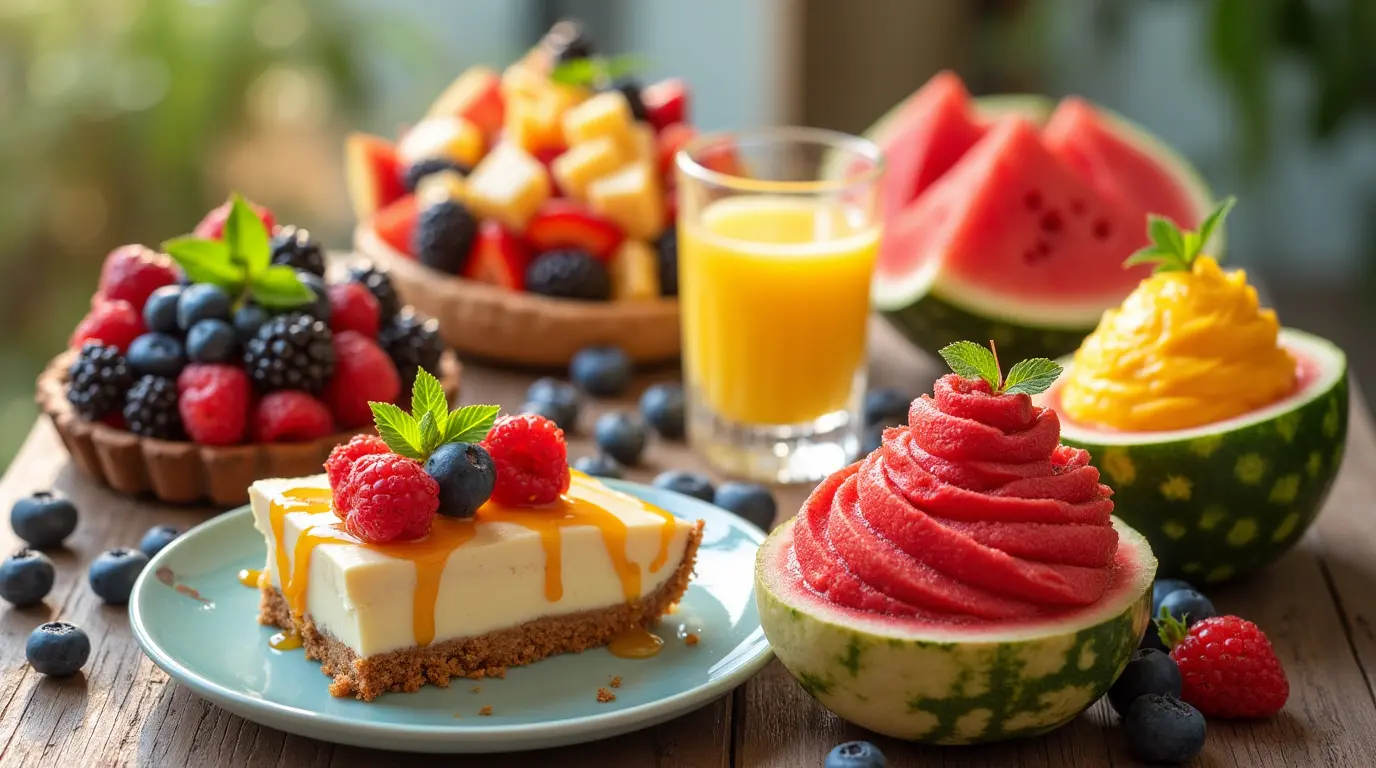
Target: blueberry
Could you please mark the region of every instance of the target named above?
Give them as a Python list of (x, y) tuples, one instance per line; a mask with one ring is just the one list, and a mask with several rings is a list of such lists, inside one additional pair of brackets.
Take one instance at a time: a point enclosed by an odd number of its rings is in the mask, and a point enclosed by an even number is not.
[(899, 425), (907, 422), (909, 409), (913, 398), (899, 390), (891, 388), (877, 388), (866, 393), (863, 403), (864, 422), (866, 426), (885, 425)]
[(41, 553), (31, 549), (22, 549), (0, 562), (0, 597), (19, 608), (39, 604), (50, 591), (55, 581), (55, 570), (52, 561)]
[(439, 485), (439, 513), (451, 517), (464, 519), (473, 517), (478, 508), (487, 501), (492, 492), (495, 480), (495, 471), (492, 459), (487, 450), (478, 444), (455, 442), (440, 446), (425, 463), (424, 469)]
[(56, 621), (43, 624), (34, 629), (26, 642), (26, 658), (34, 670), (42, 674), (52, 676), (69, 676), (78, 671), (88, 660), (91, 649), (90, 639), (83, 630), (67, 622)]
[(623, 467), (613, 458), (604, 454), (599, 453), (594, 455), (580, 457), (573, 463), (573, 468), (592, 476), (605, 478), (620, 479), (624, 477)]
[(315, 296), (314, 302), (293, 309), (299, 311), (319, 319), (327, 325), (330, 323), (332, 311), (325, 282), (323, 278), (311, 272), (303, 270), (297, 270), (297, 275), (300, 282), (310, 288)]
[(1203, 595), (1193, 589), (1181, 589), (1170, 593), (1161, 601), (1161, 608), (1173, 617), (1185, 623), (1187, 627), (1192, 626), (1198, 622), (1218, 615), (1216, 610), (1211, 601)]
[(146, 557), (150, 559), (183, 533), (180, 529), (167, 525), (158, 525), (149, 529), (140, 540), (139, 549)]
[(887, 768), (887, 760), (878, 747), (871, 743), (863, 741), (853, 741), (841, 744), (832, 749), (825, 759), (824, 768)]
[(1124, 721), (1130, 752), (1139, 760), (1149, 763), (1179, 764), (1187, 762), (1199, 754), (1205, 744), (1206, 726), (1204, 716), (1192, 706), (1169, 696), (1150, 694), (1138, 697), (1129, 709)]
[(580, 403), (580, 398), (577, 388), (571, 384), (551, 377), (541, 377), (531, 384), (526, 393), (526, 402), (553, 402), (577, 409)]
[(124, 604), (128, 602), (134, 583), (148, 562), (148, 557), (140, 551), (126, 548), (117, 548), (105, 552), (98, 556), (90, 567), (88, 575), (91, 588), (104, 602), (111, 604)]
[(130, 366), (140, 375), (153, 375), (175, 379), (187, 363), (185, 349), (180, 339), (171, 334), (159, 332), (151, 332), (139, 336), (131, 342), (126, 357)]
[(143, 311), (144, 322), (149, 331), (159, 333), (176, 334), (182, 331), (178, 324), (178, 306), (184, 287), (179, 285), (170, 285), (158, 288), (151, 294), (145, 304)]
[(570, 377), (575, 384), (594, 397), (613, 397), (624, 392), (630, 383), (632, 368), (631, 360), (624, 351), (617, 347), (587, 347), (574, 355), (570, 365)]
[(55, 496), (50, 491), (39, 491), (17, 501), (12, 508), (10, 522), (15, 534), (30, 546), (37, 549), (47, 549), (59, 546), (76, 528), (78, 515), (75, 505), (68, 499)]
[(599, 449), (624, 465), (637, 465), (647, 442), (647, 430), (643, 421), (633, 413), (625, 411), (617, 411), (604, 414), (595, 422), (594, 438)]
[(1156, 619), (1152, 619), (1148, 624), (1146, 631), (1138, 647), (1139, 650), (1153, 650), (1168, 653), (1170, 649), (1165, 644), (1160, 636)]
[(714, 497), (715, 504), (739, 516), (766, 531), (770, 531), (777, 509), (777, 504), (769, 489), (759, 484), (735, 482), (726, 482), (717, 488)]
[(642, 394), (639, 404), (640, 411), (644, 418), (657, 433), (667, 439), (680, 439), (684, 436), (686, 409), (685, 397), (682, 385), (675, 383), (660, 383), (650, 387)]
[(188, 287), (182, 292), (177, 308), (177, 325), (183, 331), (188, 330), (198, 322), (207, 319), (229, 320), (231, 316), (231, 298), (225, 290), (213, 284), (198, 283)]
[(262, 326), (266, 323), (270, 316), (266, 309), (256, 304), (246, 303), (235, 310), (232, 320), (232, 324), (235, 330), (237, 341), (242, 344), (255, 337)]
[(1149, 694), (1155, 694), (1177, 698), (1181, 695), (1182, 680), (1177, 663), (1165, 653), (1154, 649), (1134, 651), (1128, 663), (1107, 694), (1111, 705), (1120, 717), (1125, 717), (1131, 705), (1138, 697)]
[(861, 436), (861, 451), (862, 455), (867, 455), (879, 449), (882, 444), (884, 427), (882, 424), (865, 427)]
[(1173, 592), (1184, 589), (1194, 589), (1189, 583), (1179, 579), (1158, 579), (1153, 584), (1153, 599), (1152, 616), (1155, 617), (1159, 615), (1161, 604), (1165, 597)]
[(573, 433), (576, 422), (577, 410), (562, 403), (549, 400), (535, 400), (524, 403), (520, 408), (518, 412), (540, 415), (552, 421), (561, 429), (568, 433)]
[(672, 491), (709, 502), (713, 502), (715, 491), (710, 479), (699, 473), (677, 470), (671, 470), (660, 473), (651, 483), (656, 487)]
[(228, 361), (233, 355), (237, 342), (237, 336), (234, 328), (226, 321), (215, 319), (206, 319), (198, 322), (189, 329), (187, 336), (187, 354), (192, 361), (200, 363), (219, 363)]

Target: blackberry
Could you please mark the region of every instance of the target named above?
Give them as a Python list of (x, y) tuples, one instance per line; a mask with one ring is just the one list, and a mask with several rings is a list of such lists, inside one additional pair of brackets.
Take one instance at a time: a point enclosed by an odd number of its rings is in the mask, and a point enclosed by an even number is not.
[(68, 369), (67, 398), (81, 418), (90, 421), (98, 420), (121, 409), (124, 403), (126, 393), (134, 382), (133, 374), (125, 358), (116, 347), (104, 345), (95, 341), (89, 341), (82, 348), (77, 358)]
[(676, 227), (670, 227), (662, 234), (657, 242), (656, 252), (658, 264), (658, 272), (660, 279), (660, 292), (663, 297), (674, 297), (678, 295), (678, 255), (677, 250)]
[(536, 259), (527, 270), (526, 277), (527, 290), (534, 293), (557, 298), (590, 301), (604, 301), (610, 299), (611, 291), (610, 278), (604, 264), (585, 251), (571, 249), (549, 251)]
[(297, 275), (300, 282), (311, 290), (315, 297), (312, 302), (296, 307), (295, 311), (309, 315), (329, 325), (331, 321), (332, 309), (326, 284), (323, 278), (309, 271), (298, 270)]
[(408, 306), (383, 326), (378, 335), (378, 343), (387, 353), (396, 367), (401, 380), (403, 393), (411, 391), (419, 368), (423, 368), (438, 377), (441, 358), (445, 345), (439, 334), (437, 320), (426, 318)]
[(175, 379), (154, 375), (143, 375), (127, 393), (123, 413), (129, 431), (142, 436), (168, 440), (184, 440), (184, 432), (178, 408), (178, 391)]
[(349, 281), (360, 283), (370, 291), (378, 301), (380, 308), (380, 321), (385, 323), (394, 317), (402, 306), (386, 269), (376, 266), (369, 262), (364, 262), (350, 269), (349, 276)]
[(420, 262), (434, 269), (451, 274), (459, 274), (467, 262), (477, 235), (478, 225), (476, 220), (464, 205), (454, 200), (445, 200), (428, 206), (421, 212), (417, 222), (413, 240), (414, 250)]
[(271, 240), (271, 263), (275, 265), (285, 265), (323, 277), (326, 270), (323, 250), (320, 244), (310, 236), (309, 231), (292, 225), (288, 225), (280, 228)]
[(623, 95), (629, 104), (631, 114), (636, 121), (644, 122), (648, 121), (648, 112), (642, 97), (642, 88), (637, 80), (628, 77), (616, 80), (605, 90), (618, 91)]
[(322, 321), (306, 314), (295, 312), (270, 318), (245, 345), (244, 361), (249, 377), (258, 391), (265, 392), (288, 389), (298, 389), (314, 394), (323, 391), (334, 373), (336, 361), (330, 328)]
[(433, 174), (448, 170), (453, 171), (462, 176), (468, 176), (471, 170), (468, 166), (448, 158), (442, 157), (434, 157), (421, 160), (403, 169), (401, 174), (403, 183), (407, 192), (414, 193), (421, 180)]
[(552, 53), (555, 64), (578, 59), (591, 58), (595, 52), (594, 44), (587, 30), (580, 22), (573, 20), (562, 20), (554, 25), (546, 35), (544, 41)]

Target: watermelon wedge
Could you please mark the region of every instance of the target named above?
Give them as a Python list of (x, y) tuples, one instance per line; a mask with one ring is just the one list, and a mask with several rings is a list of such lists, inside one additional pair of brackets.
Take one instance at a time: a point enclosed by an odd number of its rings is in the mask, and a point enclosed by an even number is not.
[(886, 152), (887, 169), (883, 179), (881, 193), (881, 211), (886, 218), (897, 215), (958, 161), (987, 132), (987, 127), (971, 113), (969, 95), (959, 77), (949, 72), (943, 72), (932, 79), (903, 109), (897, 120), (897, 132)]

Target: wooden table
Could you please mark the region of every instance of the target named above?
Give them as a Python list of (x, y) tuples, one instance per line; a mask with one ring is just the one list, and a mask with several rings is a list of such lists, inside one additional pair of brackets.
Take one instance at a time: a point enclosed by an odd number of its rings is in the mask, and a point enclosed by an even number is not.
[[(92, 483), (71, 465), (50, 426), (39, 422), (0, 484), (0, 510), (34, 490), (53, 487), (77, 501), (83, 517), (67, 551), (55, 553), (59, 579), (45, 606), (0, 611), (0, 765), (104, 766), (113, 765), (329, 766), (395, 762), (400, 756), (314, 741), (251, 723), (215, 707), (174, 682), (142, 655), (131, 636), (124, 609), (103, 606), (86, 585), (86, 566), (108, 547), (135, 544), (145, 529), (160, 522), (186, 526), (210, 517), (213, 511), (166, 507), (117, 496)], [(1329, 505), (1301, 546), (1252, 580), (1211, 591), (1221, 609), (1248, 617), (1268, 631), (1290, 676), (1293, 694), (1281, 716), (1259, 723), (1210, 722), (1207, 749), (1197, 766), (1376, 766), (1376, 526), (1376, 437), (1369, 412), (1357, 395), (1346, 465)], [(833, 744), (860, 737), (877, 741), (893, 766), (1099, 766), (1132, 764), (1108, 706), (1103, 701), (1065, 728), (1041, 738), (980, 748), (925, 748), (878, 737), (843, 722), (809, 699), (777, 662), (732, 694), (668, 724), (604, 741), (549, 751), (490, 756), (412, 756), (406, 764), (617, 767), (818, 766)], [(83, 674), (64, 680), (44, 678), (25, 665), (23, 648), (26, 636), (37, 624), (56, 617), (77, 622), (91, 634), (94, 650)], [(872, 353), (873, 383), (926, 390), (938, 370), (876, 323)], [(519, 406), (530, 376), (467, 366), (463, 401)], [(680, 444), (654, 443), (636, 479), (647, 479), (662, 468), (700, 465)], [(597, 403), (585, 414), (573, 454), (587, 452), (586, 430), (596, 413), (616, 404)], [(808, 489), (780, 489), (781, 515), (792, 515)], [(5, 525), (0, 550), (13, 550), (18, 544)], [(642, 377), (638, 384), (674, 375), (670, 372)]]

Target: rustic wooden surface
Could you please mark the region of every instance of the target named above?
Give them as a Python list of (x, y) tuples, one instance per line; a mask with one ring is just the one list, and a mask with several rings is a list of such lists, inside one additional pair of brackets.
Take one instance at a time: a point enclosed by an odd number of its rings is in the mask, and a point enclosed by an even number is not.
[[(82, 519), (66, 550), (54, 554), (59, 578), (45, 605), (29, 609), (0, 608), (0, 765), (104, 766), (109, 765), (339, 766), (394, 762), (401, 756), (314, 741), (249, 722), (215, 707), (174, 682), (142, 655), (130, 635), (125, 609), (103, 606), (86, 585), (85, 567), (99, 552), (116, 545), (134, 545), (145, 529), (160, 522), (188, 526), (211, 516), (213, 511), (161, 506), (119, 496), (98, 487), (72, 467), (47, 423), (37, 424), (0, 484), (0, 511), (34, 490), (52, 487), (76, 500)], [(1281, 716), (1258, 724), (1210, 722), (1207, 749), (1196, 766), (1368, 766), (1376, 764), (1376, 619), (1376, 440), (1370, 414), (1357, 394), (1346, 464), (1329, 505), (1302, 545), (1269, 570), (1248, 581), (1212, 591), (1219, 608), (1251, 618), (1268, 631), (1290, 675), (1293, 695)], [(855, 737), (875, 740), (888, 756), (890, 766), (1101, 766), (1132, 765), (1108, 707), (1102, 702), (1065, 728), (1041, 738), (981, 748), (921, 748), (874, 735), (840, 721), (806, 696), (777, 662), (735, 692), (695, 712), (655, 728), (599, 742), (555, 750), (492, 756), (407, 756), (407, 764), (461, 766), (586, 766), (593, 768), (760, 766), (818, 766), (832, 745)], [(76, 622), (91, 634), (94, 652), (83, 673), (67, 680), (45, 679), (25, 664), (23, 643), (33, 627), (54, 617)], [(932, 363), (876, 324), (871, 358), (874, 383), (922, 391), (938, 372)], [(518, 406), (531, 375), (466, 366), (463, 401)], [(700, 465), (681, 445), (655, 442), (635, 477), (644, 481), (663, 468)], [(576, 456), (589, 450), (586, 434), (596, 414), (618, 404), (600, 403), (585, 411), (573, 450)], [(792, 515), (808, 489), (779, 489), (781, 516)], [(7, 526), (2, 526), (0, 552), (19, 546)], [(669, 371), (642, 375), (636, 387), (675, 375)]]

